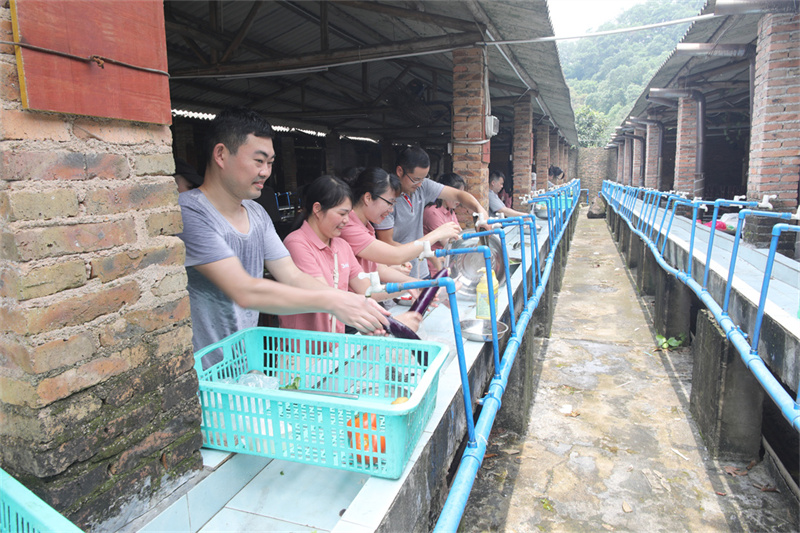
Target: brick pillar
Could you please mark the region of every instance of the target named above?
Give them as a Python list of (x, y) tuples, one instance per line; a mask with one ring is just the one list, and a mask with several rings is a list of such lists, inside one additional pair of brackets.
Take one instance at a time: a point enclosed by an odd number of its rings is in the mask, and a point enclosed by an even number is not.
[(340, 164), (341, 160), (341, 141), (338, 132), (334, 131), (325, 136), (325, 154), (326, 158), (325, 162), (326, 174), (335, 175), (341, 168)]
[(559, 150), (559, 138), (557, 130), (552, 130), (550, 133), (550, 139), (549, 143), (550, 151), (550, 164), (556, 166), (561, 167), (561, 162)]
[[(124, 510), (131, 511), (174, 492), (176, 481), (202, 467), (198, 387), (192, 351), (190, 317), (182, 241), (175, 236), (181, 227), (169, 126), (23, 110), (13, 47), (3, 45), (0, 49), (0, 311), (0, 465), (84, 530), (107, 530), (102, 525)], [(0, 7), (0, 34), (11, 40), (10, 10)]]
[(569, 166), (570, 168), (569, 159), (569, 146), (565, 140), (562, 145), (562, 168), (564, 172), (564, 178), (567, 180), (572, 179), (569, 175)]
[(298, 190), (297, 175), (297, 163), (294, 138), (288, 135), (281, 138), (281, 160), (283, 172), (283, 180), (285, 192), (294, 192)]
[(617, 143), (617, 148), (616, 152), (617, 160), (617, 165), (616, 182), (623, 184), (625, 181), (624, 169), (625, 165), (624, 163), (625, 157), (625, 146), (624, 142), (622, 143)]
[(527, 210), (527, 206), (523, 206), (518, 197), (531, 193), (531, 172), (533, 160), (533, 128), (532, 102), (530, 97), (526, 97), (517, 102), (514, 106), (513, 166), (514, 188), (512, 193), (515, 210)]
[(478, 144), (464, 144), (478, 142), (485, 139), (486, 92), (485, 87), (485, 65), (484, 50), (481, 47), (453, 50), (453, 107), (454, 111), (452, 121), (453, 157), (453, 172), (463, 176), (466, 182), (466, 190), (473, 194), (480, 203), (488, 210), (488, 185), (490, 153), (490, 143)]
[(546, 122), (536, 126), (535, 143), (536, 170), (537, 174), (537, 189), (547, 189), (548, 169), (551, 163), (550, 156), (550, 142), (549, 126)]
[(661, 185), (659, 159), (658, 153), (661, 140), (661, 131), (657, 125), (648, 125), (646, 129), (646, 139), (647, 147), (645, 157), (646, 157), (645, 166), (645, 186), (647, 187), (660, 189)]
[[(646, 150), (643, 142), (638, 139), (632, 140), (634, 153), (633, 170), (633, 183), (635, 186), (642, 187), (645, 185), (645, 179), (642, 173), (642, 158), (646, 156)], [(646, 134), (646, 130), (643, 128), (641, 129), (637, 128), (633, 131), (635, 136), (644, 138)]]
[[(798, 204), (798, 182), (800, 178), (800, 75), (800, 15), (795, 14), (765, 14), (759, 21), (757, 43), (753, 114), (751, 129), (751, 146), (748, 185), (748, 200), (760, 199), (766, 194), (778, 196), (771, 202), (777, 211), (795, 211)], [(748, 219), (744, 239), (761, 247), (769, 246), (771, 238), (771, 229), (776, 220), (752, 217)], [(779, 251), (793, 258), (794, 234), (784, 233), (779, 240)]]
[(698, 106), (696, 100), (689, 97), (681, 97), (678, 101), (677, 134), (674, 185), (674, 190), (688, 193), (690, 199), (695, 196), (703, 196), (702, 187), (698, 188), (696, 181), (697, 129), (697, 110)]
[(622, 183), (626, 185), (631, 185), (631, 160), (632, 140), (629, 138), (624, 138), (623, 151), (623, 160), (622, 164), (623, 172), (623, 176)]

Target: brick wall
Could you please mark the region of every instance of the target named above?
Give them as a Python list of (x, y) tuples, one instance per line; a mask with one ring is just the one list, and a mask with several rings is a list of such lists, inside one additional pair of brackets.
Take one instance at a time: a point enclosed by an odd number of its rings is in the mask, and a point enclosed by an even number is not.
[[(759, 21), (757, 45), (750, 161), (748, 184), (748, 199), (760, 199), (766, 194), (778, 196), (772, 202), (776, 210), (791, 211), (797, 209), (800, 177), (800, 15), (795, 14), (766, 14)], [(748, 219), (745, 234), (745, 239), (759, 246), (768, 246), (774, 221), (762, 219)], [(780, 240), (780, 250), (787, 255), (793, 256), (794, 239), (790, 233)]]
[(577, 152), (577, 160), (576, 177), (581, 180), (581, 187), (588, 190), (588, 195), (590, 203), (599, 194), (603, 180), (609, 180), (614, 181), (616, 176), (616, 151), (611, 149), (607, 150), (601, 147), (581, 147)]
[(617, 143), (616, 156), (617, 166), (616, 181), (620, 183), (624, 183), (625, 178), (624, 173), (625, 163), (624, 165), (625, 156), (624, 143)]
[(531, 172), (533, 161), (533, 126), (532, 103), (531, 98), (527, 97), (517, 102), (514, 106), (513, 166), (514, 188), (512, 196), (514, 209), (527, 211), (527, 207), (522, 204), (518, 197), (529, 194), (531, 190)]
[(661, 140), (661, 131), (657, 125), (648, 124), (646, 130), (646, 141), (647, 145), (645, 157), (646, 161), (645, 172), (645, 186), (656, 189), (660, 189), (661, 183), (659, 161), (659, 147)]
[(623, 154), (622, 169), (623, 173), (621, 182), (626, 185), (632, 185), (631, 178), (631, 171), (632, 167), (631, 163), (632, 147), (633, 143), (630, 138), (625, 138), (622, 147)]
[[(2, 223), (0, 251), (0, 465), (84, 529), (101, 528), (138, 506), (146, 507), (150, 499), (169, 490), (169, 486), (201, 466), (197, 380), (193, 365), (183, 243), (174, 235), (181, 229), (169, 127), (22, 110), (14, 49), (0, 47), (0, 219)], [(0, 7), (0, 31), (4, 40), (11, 40), (10, 10)]]
[[(482, 141), (486, 138), (484, 133), (486, 109), (486, 99), (484, 79), (485, 62), (483, 48), (460, 49), (453, 52), (453, 115), (452, 119), (453, 159), (453, 172), (463, 176), (466, 182), (466, 190), (473, 194), (483, 207), (488, 209), (488, 187), (490, 148), (490, 143), (476, 144), (468, 144)], [(470, 221), (462, 220), (462, 224)]]
[(550, 143), (549, 126), (546, 122), (536, 126), (535, 135), (535, 165), (537, 176), (537, 189), (547, 189), (548, 171), (550, 163)]
[(678, 101), (678, 122), (674, 182), (673, 188), (677, 191), (688, 193), (690, 199), (694, 196), (702, 196), (702, 190), (696, 191), (696, 177), (697, 127), (697, 102), (689, 97), (681, 97)]
[(646, 157), (646, 149), (645, 145), (646, 141), (645, 136), (647, 131), (643, 128), (637, 128), (633, 131), (635, 136), (640, 137), (645, 140), (636, 139), (632, 140), (634, 148), (633, 177), (633, 185), (640, 187), (644, 186), (644, 176), (642, 170), (643, 157)]
[(559, 149), (560, 148), (558, 132), (555, 130), (551, 130), (550, 133), (549, 147), (550, 149), (550, 164), (561, 167), (561, 159)]

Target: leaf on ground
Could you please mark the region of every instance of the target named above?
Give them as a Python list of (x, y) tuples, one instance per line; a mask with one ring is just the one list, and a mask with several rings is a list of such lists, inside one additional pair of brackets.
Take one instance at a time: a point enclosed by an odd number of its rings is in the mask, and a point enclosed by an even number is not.
[(486, 458), (492, 458), (497, 456), (499, 454), (495, 454), (494, 453), (490, 454), (487, 454), (483, 457)]
[(745, 469), (739, 469), (733, 466), (726, 466), (724, 469), (726, 473), (732, 476), (744, 476), (748, 475), (749, 471)]
[(767, 485), (761, 485), (757, 483), (753, 483), (753, 486), (757, 488), (763, 492), (775, 492), (779, 493), (780, 491), (776, 487)]
[(623, 501), (622, 506), (623, 511), (626, 513), (631, 513), (633, 509), (631, 507), (627, 502)]
[(580, 416), (580, 412), (576, 410), (574, 410), (569, 413), (566, 413), (565, 416), (570, 417), (576, 417)]
[(717, 491), (716, 494), (719, 496), (726, 496), (726, 493), (725, 492), (721, 492)]
[(502, 450), (505, 454), (510, 455), (515, 455), (520, 453), (520, 450), (506, 449), (507, 450)]

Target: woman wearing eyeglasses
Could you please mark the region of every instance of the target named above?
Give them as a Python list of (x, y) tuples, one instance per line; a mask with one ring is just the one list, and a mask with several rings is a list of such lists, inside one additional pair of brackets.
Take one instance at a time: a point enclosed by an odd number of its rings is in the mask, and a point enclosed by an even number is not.
[(378, 271), (382, 282), (404, 282), (416, 279), (408, 276), (389, 266), (404, 263), (419, 256), (423, 248), (422, 241), (429, 241), (432, 245), (440, 241), (444, 242), (459, 235), (461, 230), (457, 223), (451, 222), (444, 224), (416, 241), (394, 246), (377, 239), (373, 225), (382, 222), (393, 210), (401, 189), (400, 181), (397, 176), (388, 173), (381, 168), (371, 167), (362, 171), (352, 184), (354, 200), (354, 206), (348, 223), (344, 228), (341, 235), (350, 245), (359, 260), (364, 271), (369, 272)]
[[(286, 237), (284, 244), (299, 269), (331, 287), (364, 295), (370, 283), (368, 279), (357, 277), (363, 270), (347, 242), (340, 237), (342, 230), (348, 222), (352, 208), (351, 191), (347, 184), (333, 176), (320, 176), (306, 188), (304, 202), (306, 212), (301, 226)], [(281, 326), (286, 328), (339, 333), (345, 333), (345, 325), (328, 313), (305, 313), (280, 317)], [(416, 332), (422, 317), (417, 313), (407, 312), (396, 318)], [(384, 293), (370, 295), (372, 299), (378, 300), (390, 297)]]

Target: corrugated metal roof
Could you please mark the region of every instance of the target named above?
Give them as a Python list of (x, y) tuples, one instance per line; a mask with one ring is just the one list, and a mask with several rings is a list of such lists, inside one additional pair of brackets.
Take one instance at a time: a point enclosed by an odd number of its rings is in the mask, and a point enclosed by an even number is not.
[[(171, 94), (176, 108), (213, 113), (228, 105), (246, 105), (262, 112), (277, 124), (293, 125), (408, 141), (448, 141), (452, 84), (452, 49), (487, 40), (525, 39), (553, 34), (545, 0), (479, 1), (394, 1), (390, 2), (302, 1), (274, 0), (260, 2), (240, 1), (165, 1)], [(510, 137), (513, 99), (531, 86), (538, 91), (539, 115), (548, 114), (564, 138), (577, 145), (574, 116), (554, 43), (539, 43), (504, 46), (502, 54), (496, 45), (487, 48), (493, 114), (500, 117), (504, 135)], [(492, 27), (491, 38), (482, 28)]]

